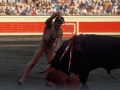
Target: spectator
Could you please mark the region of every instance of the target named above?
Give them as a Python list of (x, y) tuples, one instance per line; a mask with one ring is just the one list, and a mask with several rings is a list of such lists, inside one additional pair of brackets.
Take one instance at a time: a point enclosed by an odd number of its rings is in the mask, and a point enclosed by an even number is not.
[(34, 7), (32, 7), (31, 12), (31, 13), (34, 17), (36, 14), (36, 8)]
[(17, 16), (19, 16), (20, 15), (19, 10), (17, 10), (16, 15)]
[(7, 6), (5, 9), (5, 13), (6, 15), (10, 15), (10, 8), (9, 10)]
[(23, 11), (19, 14), (22, 16), (25, 16), (26, 14), (24, 10), (21, 10)]
[(14, 4), (10, 7), (12, 8), (9, 7), (11, 12), (11, 10), (15, 10), (15, 8), (16, 8)]
[[(84, 11), (87, 10), (87, 11), (86, 15), (105, 15), (106, 13), (106, 15), (111, 11), (107, 9), (110, 8), (109, 5), (112, 5), (112, 10), (111, 8), (112, 14), (110, 15), (119, 15), (117, 14), (120, 10), (120, 0), (63, 0), (62, 2), (58, 2), (57, 0), (57, 2), (54, 0), (51, 1), (47, 0), (43, 1), (45, 0), (6, 0), (8, 1), (4, 0), (0, 0), (0, 9), (2, 9), (6, 16), (7, 15), (11, 15), (12, 12), (12, 15), (16, 15), (17, 12), (22, 13), (22, 9), (23, 10), (25, 11), (25, 15), (35, 15), (33, 16), (38, 15), (36, 16), (41, 15), (45, 15), (49, 16), (54, 12), (58, 11), (62, 13), (60, 14), (66, 15), (64, 16), (71, 15), (84, 15), (86, 14), (82, 14), (83, 10), (84, 5), (85, 6)], [(90, 6), (93, 8), (90, 13), (89, 8), (89, 7)], [(13, 10), (14, 12), (16, 14), (13, 14)], [(7, 6), (7, 10), (6, 8)], [(34, 11), (33, 9), (34, 7)], [(74, 11), (73, 9), (74, 7)], [(38, 13), (39, 11), (39, 15)], [(92, 11), (92, 14), (91, 13)]]
[(54, 1), (51, 3), (51, 7), (54, 8), (55, 8), (55, 2)]
[(102, 15), (102, 13), (100, 7), (97, 7), (96, 11), (96, 15)]
[(15, 10), (12, 10), (11, 12), (11, 16), (15, 16), (16, 14), (15, 15)]
[(56, 11), (59, 11), (59, 3), (57, 1), (57, 4), (55, 6)]
[(116, 9), (120, 10), (120, 3), (118, 3), (118, 8)]
[(72, 0), (71, 1), (69, 5), (70, 6), (75, 6), (75, 2)]
[(118, 5), (118, 1), (117, 0), (113, 0), (112, 2), (112, 6), (117, 6)]
[(89, 6), (88, 1), (85, 1), (85, 7), (87, 8)]
[(76, 10), (78, 17), (80, 14), (80, 12), (79, 5)]
[(51, 10), (52, 13), (56, 12), (56, 11), (55, 7), (52, 7)]
[(27, 11), (26, 14), (27, 16), (31, 16), (32, 15), (31, 11)]
[(62, 15), (66, 16), (67, 14), (66, 10), (64, 9), (62, 13)]
[(22, 4), (20, 0), (17, 0), (19, 1), (15, 4), (19, 7), (23, 5)]
[(82, 0), (79, 6), (81, 10), (82, 9), (84, 5), (85, 7), (85, 4), (83, 2)]
[(5, 16), (6, 15), (4, 11), (2, 9), (1, 11), (1, 16)]
[(117, 10), (114, 6), (112, 10), (112, 15), (117, 15), (118, 9)]
[(106, 10), (107, 15), (112, 15), (112, 5), (109, 5), (107, 9)]
[(94, 15), (96, 14), (96, 10), (95, 6), (93, 6), (91, 11), (93, 16)]
[(90, 6), (88, 6), (87, 11), (87, 15), (93, 15), (92, 11), (92, 7)]
[(86, 5), (82, 6), (81, 13), (81, 15), (87, 15), (87, 10), (85, 6)]

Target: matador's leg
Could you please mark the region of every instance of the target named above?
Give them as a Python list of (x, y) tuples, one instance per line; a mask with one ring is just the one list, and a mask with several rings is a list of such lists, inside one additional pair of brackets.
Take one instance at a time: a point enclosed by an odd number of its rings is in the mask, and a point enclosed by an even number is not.
[(52, 47), (48, 47), (45, 51), (48, 62), (48, 63), (51, 62), (52, 58), (53, 60), (53, 47), (51, 46)]
[(41, 56), (45, 50), (46, 49), (46, 45), (43, 44), (43, 42), (41, 42), (34, 55), (30, 62), (28, 63), (26, 68), (21, 78), (18, 82), (20, 84), (22, 84), (24, 81), (27, 75), (30, 71), (35, 65), (38, 61)]

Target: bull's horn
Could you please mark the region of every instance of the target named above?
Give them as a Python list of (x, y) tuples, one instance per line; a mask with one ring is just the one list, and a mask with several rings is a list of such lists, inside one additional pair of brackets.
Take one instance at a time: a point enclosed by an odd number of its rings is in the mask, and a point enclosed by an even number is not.
[(47, 69), (52, 65), (50, 64), (48, 64), (46, 68), (40, 72), (38, 73), (42, 74), (40, 73), (45, 73)]

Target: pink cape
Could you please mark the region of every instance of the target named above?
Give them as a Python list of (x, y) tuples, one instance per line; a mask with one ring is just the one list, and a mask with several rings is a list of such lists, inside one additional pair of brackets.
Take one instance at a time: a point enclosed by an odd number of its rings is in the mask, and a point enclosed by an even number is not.
[(69, 77), (64, 73), (63, 72), (59, 70), (55, 70), (54, 68), (49, 68), (46, 73), (47, 77), (46, 75), (46, 80), (51, 82), (54, 83), (54, 87), (53, 85), (54, 90), (59, 90), (60, 88), (64, 88), (66, 90), (80, 90), (80, 86), (79, 75), (76, 75)]

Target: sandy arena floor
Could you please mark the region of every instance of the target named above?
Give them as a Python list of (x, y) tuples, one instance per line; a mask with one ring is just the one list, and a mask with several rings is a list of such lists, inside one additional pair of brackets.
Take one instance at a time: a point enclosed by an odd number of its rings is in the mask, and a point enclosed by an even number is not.
[[(36, 65), (31, 71), (28, 75), (24, 83), (20, 86), (17, 83), (17, 82), (20, 78), (23, 73), (26, 66), (26, 65), (32, 57), (35, 51), (39, 44), (40, 40), (41, 39), (37, 38), (32, 39), (31, 37), (25, 38), (7, 38), (4, 37), (0, 38), (0, 90), (54, 90), (50, 87), (46, 87), (45, 84), (45, 74), (39, 74), (38, 72), (44, 69), (44, 68), (47, 64), (47, 61), (44, 53), (43, 55), (40, 59)], [(109, 74), (108, 76), (106, 72), (104, 69), (100, 68), (93, 71), (91, 71), (87, 82), (88, 86), (90, 90), (120, 90), (120, 69), (114, 70), (113, 69), (112, 74), (116, 79), (117, 80), (113, 79)]]

